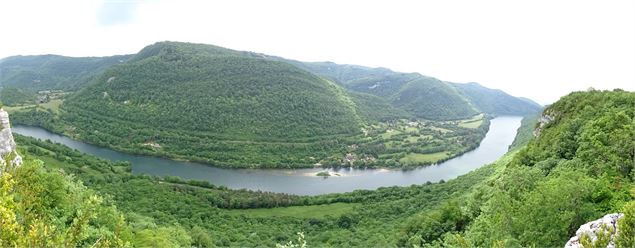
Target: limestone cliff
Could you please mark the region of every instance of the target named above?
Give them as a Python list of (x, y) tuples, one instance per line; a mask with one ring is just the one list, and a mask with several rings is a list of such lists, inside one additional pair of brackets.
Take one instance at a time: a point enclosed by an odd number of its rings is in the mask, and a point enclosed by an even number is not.
[(546, 109), (540, 117), (538, 121), (537, 127), (534, 129), (533, 133), (534, 137), (538, 137), (543, 129), (548, 125), (554, 121), (559, 115), (559, 113)]
[(589, 222), (579, 227), (574, 236), (565, 244), (565, 248), (580, 248), (584, 247), (582, 243), (582, 237), (586, 235), (591, 243), (595, 243), (600, 235), (609, 235), (609, 241), (606, 247), (611, 248), (615, 247), (614, 241), (614, 236), (618, 233), (617, 226), (617, 222), (625, 215), (620, 213), (614, 213), (612, 214), (608, 214), (601, 218), (597, 220)]
[(11, 133), (9, 117), (7, 112), (0, 108), (0, 174), (5, 170), (7, 166), (7, 162), (12, 166), (18, 166), (22, 164), (22, 159), (16, 151), (16, 144)]

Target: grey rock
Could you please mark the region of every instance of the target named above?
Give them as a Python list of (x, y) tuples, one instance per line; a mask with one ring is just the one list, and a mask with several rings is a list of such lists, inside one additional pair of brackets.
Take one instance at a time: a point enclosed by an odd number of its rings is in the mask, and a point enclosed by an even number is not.
[(624, 216), (624, 214), (618, 213), (611, 213), (613, 214), (608, 214), (601, 218), (581, 225), (577, 231), (575, 236), (571, 237), (564, 247), (567, 248), (581, 248), (583, 247), (580, 242), (580, 240), (584, 234), (588, 235), (594, 243), (597, 239), (597, 233), (606, 231), (607, 229), (612, 227), (614, 231), (611, 235), (611, 242), (607, 246), (607, 248), (614, 248), (615, 244), (613, 243), (613, 239), (615, 235), (619, 230), (617, 230), (617, 224), (618, 220)]
[(538, 121), (538, 127), (534, 129), (533, 133), (534, 137), (538, 137), (542, 131), (545, 126), (552, 122), (556, 119), (557, 115), (556, 113), (546, 113), (546, 112), (542, 114)]
[(16, 148), (16, 144), (12, 135), (8, 113), (4, 109), (0, 109), (0, 160), (2, 164), (2, 167), (5, 167), (5, 158), (12, 154), (15, 155), (10, 163), (14, 166), (18, 166), (22, 164), (22, 159), (18, 153), (17, 155)]

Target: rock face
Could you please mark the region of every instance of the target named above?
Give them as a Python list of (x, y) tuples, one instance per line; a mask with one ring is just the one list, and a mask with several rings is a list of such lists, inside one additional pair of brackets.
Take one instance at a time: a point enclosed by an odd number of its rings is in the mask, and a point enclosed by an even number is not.
[(557, 113), (550, 113), (544, 112), (540, 117), (538, 121), (538, 126), (533, 132), (534, 137), (538, 137), (544, 127), (555, 120), (557, 116)]
[(565, 245), (565, 248), (581, 248), (583, 247), (580, 241), (584, 234), (588, 235), (594, 243), (597, 239), (597, 234), (600, 232), (606, 232), (610, 227), (614, 231), (611, 234), (611, 240), (607, 246), (607, 248), (614, 248), (613, 238), (618, 231), (617, 228), (617, 221), (625, 215), (617, 212), (612, 214), (608, 214), (601, 218), (597, 220), (589, 222), (580, 226), (578, 230), (576, 231), (576, 235), (569, 240)]
[(1, 165), (0, 175), (7, 165), (5, 161), (8, 157), (11, 161), (9, 163), (13, 166), (18, 166), (22, 164), (22, 159), (15, 150), (16, 148), (16, 144), (13, 138), (10, 127), (10, 123), (8, 113), (2, 109), (0, 109), (0, 167)]

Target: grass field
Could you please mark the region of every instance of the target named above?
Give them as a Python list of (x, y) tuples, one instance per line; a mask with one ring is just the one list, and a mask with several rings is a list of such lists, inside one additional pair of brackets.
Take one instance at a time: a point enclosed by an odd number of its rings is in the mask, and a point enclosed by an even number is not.
[(31, 105), (26, 105), (10, 107), (8, 106), (3, 107), (6, 111), (10, 113), (19, 112), (24, 110), (28, 110), (29, 108), (36, 107), (36, 105), (39, 110), (50, 110), (54, 112), (52, 113), (59, 113), (59, 111), (60, 107), (64, 100), (60, 99), (55, 99), (46, 103)]
[(430, 129), (437, 131), (439, 131), (443, 133), (452, 132), (452, 130), (444, 129), (446, 128), (434, 127), (430, 127)]
[(384, 132), (386, 133), (381, 134), (381, 138), (385, 140), (390, 139), (391, 137), (402, 133), (401, 131), (395, 130), (391, 130), (389, 131)]
[(3, 106), (3, 110), (4, 108), (8, 113), (12, 113), (17, 112), (21, 110), (26, 109), (34, 106), (32, 105), (26, 105), (22, 106)]
[(469, 128), (473, 128), (471, 129), (478, 128), (483, 122), (483, 121), (481, 118), (480, 120), (465, 122), (458, 123), (460, 127)]
[(55, 113), (59, 113), (59, 110), (60, 106), (63, 102), (63, 100), (61, 99), (55, 99), (46, 103), (40, 104), (37, 106), (44, 109), (49, 109), (53, 111)]
[(483, 122), (484, 115), (483, 114), (479, 114), (469, 119), (463, 120), (458, 123), (458, 126), (465, 128), (470, 128), (475, 129), (473, 128), (478, 128)]
[(299, 206), (275, 208), (262, 208), (256, 209), (234, 210), (227, 210), (228, 214), (241, 215), (258, 218), (259, 217), (265, 218), (270, 217), (285, 217), (308, 218), (322, 218), (328, 216), (338, 217), (350, 211), (360, 204), (354, 203), (335, 203), (333, 204), (306, 206)]
[(413, 153), (409, 153), (398, 162), (405, 164), (412, 164), (428, 162), (435, 162), (440, 160), (441, 159), (448, 157), (447, 153), (445, 152), (440, 152), (436, 153), (424, 154)]

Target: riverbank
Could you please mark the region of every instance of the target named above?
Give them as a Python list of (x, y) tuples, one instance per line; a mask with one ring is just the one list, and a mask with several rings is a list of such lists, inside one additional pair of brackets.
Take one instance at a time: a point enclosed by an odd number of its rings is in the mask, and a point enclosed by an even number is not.
[(181, 161), (200, 163), (222, 168), (256, 168), (260, 169), (325, 168), (350, 167), (361, 168), (411, 168), (439, 163), (458, 156), (477, 147), (487, 132), (491, 116), (481, 114), (465, 120), (441, 121), (402, 119), (365, 124), (360, 133), (342, 134), (326, 136), (315, 136), (285, 140), (257, 138), (250, 139), (243, 137), (220, 137), (213, 133), (205, 132), (187, 132), (182, 130), (162, 129), (158, 130), (145, 128), (139, 124), (126, 122), (116, 125), (104, 120), (104, 125), (112, 125), (113, 131), (106, 132), (102, 129), (94, 129), (73, 125), (67, 112), (61, 111), (57, 114), (35, 109), (15, 111), (12, 115), (15, 125), (19, 124), (42, 127), (55, 133), (67, 136), (80, 141), (130, 154), (152, 156)]
[[(439, 164), (407, 170), (340, 168), (335, 171), (342, 176), (333, 176), (326, 178), (314, 176), (324, 168), (284, 169), (233, 169), (214, 167), (197, 163), (177, 161), (154, 157), (128, 154), (84, 143), (36, 127), (14, 126), (13, 131), (19, 134), (60, 143), (85, 153), (113, 161), (129, 161), (132, 165), (132, 173), (137, 174), (147, 174), (155, 176), (177, 176), (187, 180), (202, 180), (233, 189), (245, 189), (267, 191), (303, 195), (313, 195), (329, 193), (348, 192), (359, 189), (373, 189), (390, 186), (405, 186), (430, 182), (446, 181), (466, 173), (494, 161), (507, 152), (507, 148), (511, 144), (520, 125), (521, 117), (498, 117), (491, 120), (491, 127), (479, 147), (458, 157)], [(312, 176), (305, 176), (308, 172)]]

